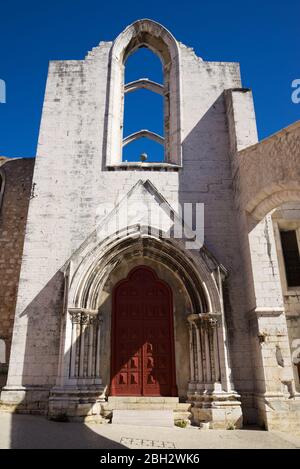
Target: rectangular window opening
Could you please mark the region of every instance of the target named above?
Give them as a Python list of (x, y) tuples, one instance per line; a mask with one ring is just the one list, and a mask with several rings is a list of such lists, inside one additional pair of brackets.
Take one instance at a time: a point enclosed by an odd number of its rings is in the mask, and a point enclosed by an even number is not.
[(285, 266), (286, 278), (288, 287), (300, 287), (300, 264), (299, 249), (297, 239), (297, 234), (295, 230), (291, 230), (289, 231), (280, 231), (281, 240), (284, 262)]

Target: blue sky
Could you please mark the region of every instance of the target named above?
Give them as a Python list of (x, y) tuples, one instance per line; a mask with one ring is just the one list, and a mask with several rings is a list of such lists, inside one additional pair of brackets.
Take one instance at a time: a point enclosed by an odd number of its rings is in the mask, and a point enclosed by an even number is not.
[[(5, 80), (7, 88), (7, 104), (0, 104), (0, 156), (35, 156), (41, 112), (49, 60), (82, 59), (88, 51), (102, 40), (112, 40), (129, 24), (137, 19), (146, 17), (158, 21), (168, 28), (178, 40), (194, 48), (196, 53), (205, 60), (215, 61), (238, 61), (241, 65), (243, 86), (253, 88), (259, 134), (262, 139), (300, 118), (300, 105), (291, 102), (291, 81), (300, 77), (300, 51), (299, 44), (300, 0), (272, 1), (195, 1), (132, 1), (122, 2), (118, 0), (109, 2), (90, 0), (12, 1), (1, 2), (0, 19), (1, 36), (0, 49), (0, 79)], [(161, 124), (154, 118), (160, 105), (159, 100), (150, 99), (148, 112), (143, 114), (147, 126), (158, 131)], [(134, 130), (134, 113), (129, 112), (125, 117), (125, 132)], [(129, 66), (128, 79), (134, 77), (134, 69), (140, 60), (137, 56)], [(159, 69), (155, 63), (151, 65), (155, 78), (160, 74)]]

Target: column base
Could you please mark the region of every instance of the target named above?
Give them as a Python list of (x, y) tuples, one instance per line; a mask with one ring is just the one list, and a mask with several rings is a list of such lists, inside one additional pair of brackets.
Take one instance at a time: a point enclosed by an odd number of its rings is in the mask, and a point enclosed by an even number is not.
[(0, 403), (0, 410), (3, 411), (21, 413), (42, 414), (46, 414), (48, 409), (48, 401), (50, 389), (42, 386), (6, 386), (1, 390)]
[(192, 422), (197, 425), (202, 426), (205, 422), (210, 429), (239, 429), (243, 427), (243, 418), (241, 406), (240, 397), (236, 392), (222, 392), (205, 390), (201, 392), (188, 392), (188, 402), (192, 403), (193, 405), (191, 409), (192, 415)]
[(6, 412), (47, 415), (50, 419), (64, 421), (102, 420), (101, 414), (102, 410), (101, 402), (105, 402), (104, 385), (91, 387), (74, 387), (72, 386), (48, 388), (35, 386), (7, 386), (2, 389), (0, 401), (0, 410)]
[(276, 394), (267, 393), (263, 394), (254, 394), (254, 400), (257, 410), (258, 420), (258, 424), (267, 430), (290, 431), (299, 431), (300, 413), (300, 394), (297, 394), (289, 398), (283, 394)]
[(48, 419), (59, 421), (82, 421), (91, 420), (100, 422), (105, 420), (102, 416), (103, 403), (105, 402), (105, 386), (96, 386), (92, 388), (86, 388), (66, 386), (64, 387), (55, 387), (51, 389), (50, 393), (48, 411)]

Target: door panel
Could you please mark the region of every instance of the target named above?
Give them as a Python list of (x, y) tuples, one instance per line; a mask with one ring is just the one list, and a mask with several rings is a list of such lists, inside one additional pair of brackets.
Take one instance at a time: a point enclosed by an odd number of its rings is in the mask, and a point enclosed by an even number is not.
[(157, 278), (155, 273), (147, 267), (141, 266), (132, 270), (127, 279), (121, 282), (115, 287), (113, 297), (112, 346), (112, 372), (111, 395), (129, 396), (170, 396), (176, 394), (174, 358), (174, 340), (173, 333), (172, 300), (171, 292), (168, 286)]

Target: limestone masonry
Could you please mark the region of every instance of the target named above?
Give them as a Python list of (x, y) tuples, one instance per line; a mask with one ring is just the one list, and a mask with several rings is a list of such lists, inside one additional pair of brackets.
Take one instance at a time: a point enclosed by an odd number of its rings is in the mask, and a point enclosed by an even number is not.
[[(0, 362), (1, 410), (40, 413), (58, 419), (109, 421), (122, 411), (143, 411), (157, 422), (172, 413), (174, 420), (217, 428), (241, 428), (243, 424), (256, 423), (268, 429), (299, 429), (300, 402), (300, 121), (259, 143), (251, 90), (242, 87), (238, 63), (208, 62), (196, 56), (193, 50), (180, 43), (160, 24), (145, 18), (130, 25), (112, 42), (102, 42), (82, 60), (50, 61), (36, 159), (0, 158)], [(128, 136), (123, 135), (124, 95), (142, 88), (161, 95), (164, 102), (164, 135), (160, 136), (147, 128)], [(161, 58), (164, 80), (160, 85), (144, 77), (131, 83), (124, 83), (125, 60), (140, 47), (147, 47)], [(193, 229), (183, 220), (185, 232), (178, 237), (172, 236), (176, 220), (181, 219), (181, 207), (187, 204), (204, 204), (204, 246), (190, 247), (186, 239)], [(147, 138), (164, 146), (164, 161), (123, 161), (122, 149), (140, 138)], [(125, 206), (130, 216), (124, 221)]]

